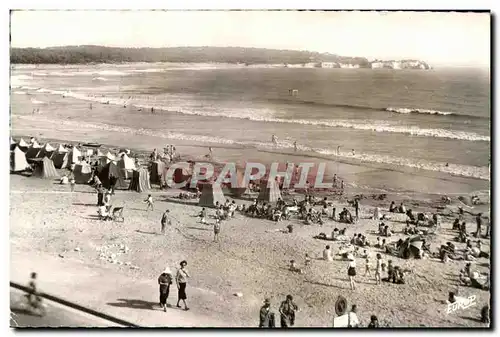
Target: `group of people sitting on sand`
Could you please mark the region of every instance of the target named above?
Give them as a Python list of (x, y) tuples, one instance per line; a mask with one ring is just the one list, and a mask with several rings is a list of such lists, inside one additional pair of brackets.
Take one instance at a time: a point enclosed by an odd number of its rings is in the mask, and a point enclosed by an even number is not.
[(163, 150), (163, 153), (159, 153), (156, 148), (153, 151), (150, 155), (150, 160), (154, 162), (155, 161), (160, 160), (160, 159), (165, 161), (168, 163), (176, 161), (180, 156), (176, 151), (176, 148), (172, 145), (168, 144)]

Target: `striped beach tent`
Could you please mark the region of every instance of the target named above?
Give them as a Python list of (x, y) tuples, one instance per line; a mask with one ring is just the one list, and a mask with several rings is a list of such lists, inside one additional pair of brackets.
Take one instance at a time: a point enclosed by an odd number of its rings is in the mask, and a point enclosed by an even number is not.
[(129, 190), (137, 191), (138, 192), (142, 192), (149, 191), (151, 188), (149, 178), (149, 172), (144, 168), (139, 168), (138, 170), (134, 170), (132, 175), (132, 179), (130, 183)]
[[(278, 186), (277, 182), (274, 180), (265, 180), (261, 180), (260, 187), (260, 194), (259, 192), (258, 200), (260, 200), (271, 203), (277, 202), (280, 197), (281, 199), (281, 193)], [(269, 181), (269, 187), (268, 185), (268, 181)]]
[(214, 207), (217, 202), (220, 204), (224, 204), (225, 198), (222, 190), (219, 184), (215, 184), (210, 182), (200, 184), (201, 188), (201, 194), (198, 205), (205, 207)]
[(55, 168), (52, 160), (46, 157), (42, 158), (44, 159), (38, 159), (34, 161), (35, 165), (35, 168), (32, 175), (34, 177), (46, 179), (54, 178), (58, 178), (59, 176)]

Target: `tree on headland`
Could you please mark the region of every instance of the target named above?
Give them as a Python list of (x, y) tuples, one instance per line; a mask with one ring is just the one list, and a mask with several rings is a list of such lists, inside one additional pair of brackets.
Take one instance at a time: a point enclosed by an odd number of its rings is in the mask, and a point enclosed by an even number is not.
[(83, 46), (73, 46), (42, 48), (11, 48), (10, 58), (11, 64), (68, 64), (101, 63), (144, 62), (176, 62), (199, 63), (230, 63), (251, 65), (256, 64), (300, 64), (324, 62), (338, 62), (354, 64), (359, 64), (361, 68), (369, 65), (368, 59), (360, 57), (345, 57), (332, 54), (323, 54), (315, 52), (287, 50), (279, 50), (256, 48), (230, 47), (183, 47), (161, 48), (120, 48), (89, 45)]

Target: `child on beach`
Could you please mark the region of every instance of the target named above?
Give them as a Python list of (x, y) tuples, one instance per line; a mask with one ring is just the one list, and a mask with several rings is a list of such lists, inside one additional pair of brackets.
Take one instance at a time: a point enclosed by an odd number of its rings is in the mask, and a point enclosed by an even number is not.
[(200, 218), (200, 222), (203, 224), (207, 223), (206, 222), (206, 210), (207, 209), (203, 208), (202, 209), (198, 216)]
[(380, 285), (381, 283), (382, 264), (383, 263), (382, 258), (380, 253), (378, 253), (377, 256), (377, 261), (375, 274), (375, 278), (376, 284)]
[(369, 257), (367, 256), (366, 255), (365, 262), (365, 272), (364, 276), (368, 275), (371, 276), (370, 267), (371, 266)]
[(171, 212), (167, 209), (162, 216), (161, 223), (161, 234), (165, 234), (165, 229), (167, 224), (170, 225), (171, 225), (171, 221), (168, 215), (170, 215), (167, 213)]
[(147, 209), (146, 210), (148, 211), (150, 207), (152, 211), (153, 210), (154, 210), (152, 195), (150, 193), (145, 201), (144, 199), (144, 203), (148, 204), (147, 205)]
[(214, 242), (218, 242), (219, 241), (220, 225), (220, 220), (218, 219), (216, 219), (216, 222), (214, 224)]

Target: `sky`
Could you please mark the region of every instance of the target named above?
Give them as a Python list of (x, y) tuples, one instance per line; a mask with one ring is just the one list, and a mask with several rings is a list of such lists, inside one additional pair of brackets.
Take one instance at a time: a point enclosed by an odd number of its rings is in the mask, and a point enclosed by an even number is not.
[(346, 56), (359, 56), (371, 59), (420, 59), (433, 65), (472, 66), (490, 67), (490, 13), (403, 12), (368, 12), (274, 11), (82, 11), (13, 11), (11, 17), (11, 47), (43, 47), (88, 44), (121, 47), (230, 46), (301, 50), (325, 52)]

